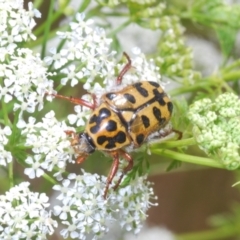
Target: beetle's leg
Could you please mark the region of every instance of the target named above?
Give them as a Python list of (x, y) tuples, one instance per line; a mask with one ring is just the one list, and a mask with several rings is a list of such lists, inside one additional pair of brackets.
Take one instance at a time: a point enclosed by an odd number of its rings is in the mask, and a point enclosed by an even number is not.
[(176, 132), (174, 133), (178, 134), (178, 136), (177, 140), (183, 139), (182, 138), (183, 133), (180, 131), (173, 129), (172, 128), (172, 132)]
[(122, 150), (119, 150), (119, 153), (128, 161), (128, 165), (124, 168), (122, 173), (116, 184), (113, 189), (116, 190), (119, 186), (121, 182), (124, 175), (133, 168), (133, 160), (131, 156), (127, 153)]
[(93, 100), (94, 110), (96, 108), (98, 104), (97, 103), (97, 98), (95, 94), (91, 93), (91, 95)]
[(76, 134), (74, 131), (70, 130), (65, 130), (64, 133), (65, 131), (66, 135), (74, 135), (75, 138)]
[(77, 164), (80, 164), (84, 162), (87, 157), (87, 155), (79, 155), (76, 159)]
[(118, 76), (116, 82), (117, 85), (121, 84), (122, 80), (122, 79), (125, 74), (131, 67), (131, 60), (129, 56), (128, 57), (127, 53), (124, 52), (123, 54), (127, 59), (128, 62), (121, 71)]
[(57, 98), (64, 99), (71, 102), (71, 103), (84, 106), (94, 110), (96, 107), (95, 103), (91, 103), (83, 99), (81, 99), (70, 97), (65, 96), (57, 94), (49, 93), (45, 93), (48, 95), (49, 95), (53, 96)]
[(70, 143), (71, 141), (71, 146), (77, 145), (79, 141), (79, 134), (78, 134), (75, 132), (71, 130), (65, 130), (67, 131), (63, 131), (67, 134), (65, 135), (71, 136), (71, 140)]
[(106, 199), (107, 194), (109, 187), (110, 183), (111, 185), (112, 180), (116, 174), (118, 169), (119, 163), (119, 156), (118, 152), (113, 152), (111, 153), (110, 153), (113, 158), (113, 162), (108, 176), (107, 179), (106, 188), (105, 186), (104, 195), (104, 199)]

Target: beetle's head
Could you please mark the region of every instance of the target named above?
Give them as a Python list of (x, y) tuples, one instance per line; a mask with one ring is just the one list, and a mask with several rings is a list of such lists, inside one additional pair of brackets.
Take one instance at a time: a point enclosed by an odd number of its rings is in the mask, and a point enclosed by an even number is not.
[(72, 138), (71, 143), (71, 144), (74, 149), (75, 153), (77, 156), (77, 162), (80, 163), (84, 161), (88, 156), (90, 154), (94, 152), (95, 151), (95, 147), (92, 142), (88, 135), (87, 134), (83, 132), (83, 133), (76, 134), (74, 138)]

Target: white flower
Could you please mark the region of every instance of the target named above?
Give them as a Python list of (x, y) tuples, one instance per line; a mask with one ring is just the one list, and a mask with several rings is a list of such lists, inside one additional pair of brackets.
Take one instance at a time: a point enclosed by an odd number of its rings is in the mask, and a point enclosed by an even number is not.
[(12, 161), (13, 158), (11, 152), (5, 150), (3, 146), (3, 145), (0, 144), (0, 165), (5, 166)]
[(12, 100), (12, 95), (10, 93), (10, 88), (11, 90), (10, 84), (11, 86), (11, 81), (10, 81), (7, 79), (5, 79), (4, 82), (5, 86), (2, 87), (0, 84), (0, 99), (4, 99), (4, 102), (7, 103)]
[(74, 22), (70, 23), (70, 26), (72, 30), (76, 30), (78, 33), (79, 34), (81, 35), (82, 33), (83, 32), (87, 34), (89, 34), (93, 31), (92, 27), (88, 27), (93, 24), (93, 20), (91, 19), (86, 20), (88, 21), (84, 21), (85, 16), (86, 15), (82, 13), (78, 13), (77, 12), (76, 17), (77, 22)]
[[(68, 115), (68, 119), (70, 123), (71, 124), (75, 124), (75, 122), (77, 126), (85, 126), (86, 118), (87, 120), (91, 113), (91, 111), (85, 107), (85, 111), (84, 111), (82, 106), (77, 105), (77, 106), (74, 107), (74, 109), (76, 113), (77, 114), (70, 114)], [(82, 99), (84, 99), (83, 97)]]
[(25, 130), (22, 130), (22, 134), (31, 133), (37, 132), (36, 131), (36, 127), (41, 127), (42, 124), (40, 123), (35, 124), (36, 120), (34, 117), (29, 117), (28, 122), (27, 124), (23, 119), (19, 119), (18, 124), (17, 122), (17, 127), (21, 129), (23, 129)]
[(27, 12), (29, 16), (33, 18), (33, 17), (40, 18), (41, 18), (41, 14), (38, 10), (33, 8), (33, 4), (34, 3), (30, 2), (28, 4), (28, 12)]
[(0, 144), (6, 145), (8, 141), (7, 135), (8, 136), (9, 136), (13, 133), (12, 132), (9, 126), (6, 126), (2, 129), (0, 126)]
[(66, 85), (66, 84), (69, 80), (71, 83), (71, 87), (75, 86), (78, 82), (78, 79), (81, 79), (83, 77), (83, 73), (81, 72), (75, 72), (76, 68), (76, 66), (74, 65), (70, 65), (69, 67), (62, 70), (60, 71), (63, 73), (67, 75), (67, 77), (61, 79), (61, 83), (62, 85)]
[(58, 53), (56, 48), (50, 48), (49, 51), (52, 55), (53, 56), (49, 56), (45, 57), (44, 61), (45, 61), (47, 65), (49, 65), (53, 63), (55, 69), (57, 69), (61, 67), (65, 64), (67, 63), (67, 58), (65, 57), (67, 53), (67, 51), (63, 49)]
[(35, 177), (39, 177), (43, 175), (44, 173), (44, 172), (41, 168), (41, 162), (40, 164), (41, 156), (42, 155), (35, 155), (34, 158), (33, 158), (29, 156), (25, 161), (27, 164), (31, 165), (31, 168), (25, 168), (24, 173), (29, 176), (30, 179), (34, 179)]

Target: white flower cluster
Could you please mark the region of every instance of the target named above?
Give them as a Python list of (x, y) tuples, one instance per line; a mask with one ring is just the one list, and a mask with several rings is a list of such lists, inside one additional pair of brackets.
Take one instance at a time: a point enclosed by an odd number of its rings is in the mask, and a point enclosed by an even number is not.
[(69, 129), (64, 122), (59, 122), (55, 117), (55, 113), (52, 111), (45, 115), (42, 122), (35, 123), (36, 119), (32, 117), (29, 118), (28, 123), (22, 120), (18, 121), (18, 127), (22, 129), (22, 134), (26, 136), (25, 145), (27, 147), (31, 147), (34, 157), (30, 156), (24, 161), (32, 167), (26, 168), (24, 172), (32, 179), (38, 177), (42, 176), (44, 173), (43, 169), (48, 171), (52, 171), (55, 166), (58, 171), (54, 174), (60, 177), (62, 172), (65, 170), (66, 164), (68, 162), (72, 162), (71, 153), (70, 141), (67, 139), (67, 135), (64, 131)]
[(105, 177), (91, 174), (82, 171), (83, 175), (69, 174), (68, 179), (63, 180), (61, 185), (55, 185), (54, 189), (61, 192), (57, 199), (63, 203), (54, 207), (54, 214), (58, 216), (67, 227), (61, 231), (61, 235), (65, 238), (80, 239), (84, 240), (89, 235), (93, 236), (93, 239), (98, 239), (103, 237), (109, 229), (109, 224), (113, 221), (117, 221), (122, 228), (128, 231), (133, 231), (136, 235), (140, 230), (143, 222), (147, 217), (146, 212), (151, 205), (157, 205), (150, 202), (155, 199), (153, 194), (153, 190), (150, 183), (146, 181), (146, 177), (139, 177), (129, 185), (120, 189), (118, 192), (114, 192), (110, 189), (108, 199), (104, 201), (103, 198)]
[(204, 150), (208, 154), (217, 158), (220, 158), (223, 164), (229, 169), (237, 169), (240, 165), (240, 157), (239, 153), (240, 139), (240, 101), (238, 97), (232, 93), (226, 93), (217, 97), (213, 103), (210, 99), (205, 99), (197, 101), (190, 107), (189, 111), (188, 116), (193, 125), (193, 133), (196, 140), (199, 144), (200, 148)]
[(4, 61), (6, 54), (12, 55), (17, 47), (17, 43), (24, 42), (30, 39), (36, 40), (36, 37), (32, 33), (32, 28), (36, 25), (34, 17), (40, 18), (41, 14), (38, 10), (34, 9), (32, 2), (28, 3), (28, 11), (25, 10), (23, 4), (23, 0), (17, 0), (13, 1), (5, 0), (0, 0), (0, 19), (1, 25), (0, 30), (1, 54), (0, 61)]
[(136, 234), (140, 233), (143, 223), (147, 217), (146, 213), (151, 206), (156, 206), (159, 204), (154, 202), (157, 201), (157, 197), (154, 194), (152, 186), (151, 188), (152, 183), (151, 183), (146, 180), (146, 175), (141, 177), (137, 177), (133, 180), (128, 185), (123, 188), (120, 188), (116, 195), (116, 200), (111, 203), (118, 207), (118, 211), (116, 218), (119, 222), (122, 228), (128, 231), (132, 231)]
[(0, 31), (0, 78), (1, 76), (0, 85), (0, 99), (3, 99), (6, 104), (13, 100), (18, 100), (14, 104), (14, 110), (27, 111), (33, 113), (37, 105), (39, 105), (39, 111), (43, 106), (43, 97), (46, 91), (52, 91), (53, 82), (47, 79), (47, 70), (44, 66), (39, 56), (35, 56), (30, 49), (22, 48), (18, 48), (17, 44), (25, 42), (30, 39), (35, 39), (35, 37), (32, 33), (32, 30), (35, 25), (34, 17), (40, 17), (41, 15), (39, 11), (33, 8), (33, 4), (29, 2), (28, 6), (29, 10), (27, 12), (23, 7), (23, 1), (10, 1), (0, 0), (0, 20), (1, 24)]
[[(71, 32), (58, 32), (59, 38), (66, 40), (66, 43), (58, 53), (56, 48), (51, 48), (50, 50), (51, 56), (46, 56), (45, 61), (48, 65), (53, 64), (54, 70), (62, 69), (59, 71), (67, 77), (62, 78), (61, 82), (64, 86), (68, 82), (70, 82), (72, 87), (76, 85), (80, 80), (85, 82), (84, 87), (88, 92), (94, 92), (91, 85), (98, 85), (95, 80), (98, 78), (104, 78), (108, 76), (112, 77), (114, 74), (114, 68), (116, 64), (114, 58), (115, 52), (109, 52), (111, 39), (107, 38), (104, 30), (99, 28), (94, 28), (92, 25), (94, 20), (84, 20), (85, 16), (84, 14), (77, 13), (76, 18), (76, 22), (71, 22), (70, 25)], [(71, 63), (70, 65), (66, 63)]]
[(51, 218), (51, 211), (47, 210), (50, 204), (48, 202), (48, 198), (44, 192), (40, 194), (36, 192), (31, 192), (29, 189), (29, 182), (23, 182), (22, 183), (12, 188), (4, 195), (0, 195), (0, 239), (11, 239), (15, 240), (20, 239), (35, 239), (40, 240), (47, 239), (47, 235), (53, 235), (54, 230), (57, 226), (57, 222)]

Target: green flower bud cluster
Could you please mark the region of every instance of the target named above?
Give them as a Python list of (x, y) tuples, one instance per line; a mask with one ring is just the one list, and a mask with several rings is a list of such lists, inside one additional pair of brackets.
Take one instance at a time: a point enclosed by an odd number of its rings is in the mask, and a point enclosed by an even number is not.
[(216, 98), (214, 102), (209, 99), (204, 99), (197, 101), (192, 105), (190, 107), (188, 114), (188, 119), (192, 122), (193, 126), (193, 134), (200, 148), (204, 151), (210, 156), (220, 160), (224, 164), (227, 169), (232, 170), (238, 168), (240, 165), (240, 157), (239, 153), (240, 139), (240, 101), (239, 97), (232, 93), (224, 93)]
[[(150, 21), (150, 23), (152, 19), (150, 18), (154, 18), (155, 22), (157, 20), (159, 20), (159, 15), (160, 17), (163, 13), (163, 12), (166, 8), (166, 7), (165, 3), (158, 3), (160, 4), (153, 6), (155, 7), (148, 7), (144, 9), (139, 13), (142, 19), (143, 18), (148, 18)], [(158, 28), (157, 25), (156, 27)], [(154, 29), (154, 26), (153, 27)]]
[(162, 21), (160, 29), (164, 31), (162, 35), (161, 39), (158, 45), (158, 51), (156, 51), (160, 54), (156, 57), (156, 63), (160, 68), (162, 72), (161, 73), (169, 77), (176, 78), (181, 78), (182, 83), (187, 85), (195, 83), (200, 77), (200, 73), (193, 70), (193, 56), (191, 48), (186, 47), (183, 36), (184, 29), (180, 22), (179, 18), (175, 16), (165, 16), (158, 21)]

